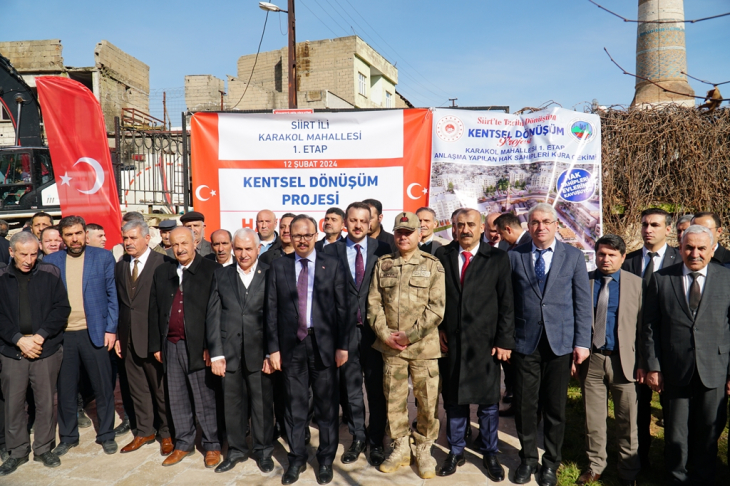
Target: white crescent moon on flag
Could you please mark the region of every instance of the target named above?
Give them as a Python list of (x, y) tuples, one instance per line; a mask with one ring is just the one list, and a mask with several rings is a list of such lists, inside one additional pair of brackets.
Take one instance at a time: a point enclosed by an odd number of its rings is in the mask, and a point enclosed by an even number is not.
[(96, 193), (103, 186), (105, 179), (104, 171), (98, 161), (92, 158), (86, 157), (81, 157), (74, 165), (74, 167), (80, 163), (86, 163), (94, 169), (95, 173), (95, 182), (92, 188), (88, 190), (82, 190), (77, 188), (77, 191), (84, 194), (91, 195)]
[(420, 199), (421, 196), (415, 197), (413, 196), (412, 192), (411, 192), (415, 185), (416, 186), (422, 186), (418, 183), (413, 183), (409, 185), (407, 189), (407, 193), (408, 197), (414, 200)]
[(210, 188), (206, 185), (202, 185), (198, 186), (195, 192), (197, 199), (204, 202), (209, 200), (211, 198), (202, 198), (202, 196), (200, 194), (201, 189), (204, 188)]

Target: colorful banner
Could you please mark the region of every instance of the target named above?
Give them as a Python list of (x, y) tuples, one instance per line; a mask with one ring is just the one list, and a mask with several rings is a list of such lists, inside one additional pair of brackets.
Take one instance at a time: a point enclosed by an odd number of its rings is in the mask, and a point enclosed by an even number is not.
[(581, 113), (560, 108), (555, 108), (524, 115), (516, 115), (484, 111), (434, 109), (430, 202), (441, 225), (439, 236), (451, 239), (451, 213), (461, 207), (477, 208), (485, 216), (490, 213), (512, 211), (520, 218), (523, 228), (527, 229), (527, 211), (537, 203), (546, 202), (554, 206), (559, 216), (557, 239), (585, 251), (588, 263), (594, 260), (594, 246), (602, 231), (601, 188), (601, 122), (597, 115)]
[(360, 112), (263, 114), (195, 113), (191, 122), (191, 157), (194, 208), (205, 214), (208, 228), (223, 228), (233, 231), (241, 227), (255, 228), (255, 215), (261, 209), (271, 209), (278, 217), (287, 212), (310, 214), (321, 222), (327, 209), (334, 206), (344, 209), (352, 202), (370, 198), (380, 200), (383, 206), (383, 227), (390, 232), (395, 215), (403, 209), (413, 211), (427, 204), (430, 168), (431, 124), (432, 113), (426, 109), (362, 111)]
[(121, 212), (102, 110), (93, 93), (80, 83), (64, 77), (36, 77), (36, 82), (61, 207), (63, 216), (74, 215), (82, 216), (87, 223), (95, 223), (104, 227), (109, 247), (121, 242)]

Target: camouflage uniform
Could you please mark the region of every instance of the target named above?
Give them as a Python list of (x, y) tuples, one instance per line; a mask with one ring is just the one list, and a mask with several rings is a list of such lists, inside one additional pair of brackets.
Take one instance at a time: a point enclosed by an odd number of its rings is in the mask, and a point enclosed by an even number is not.
[[(378, 339), (373, 346), (384, 355), (384, 392), (387, 404), (388, 434), (394, 440), (407, 436), (409, 432), (407, 404), (409, 372), (412, 380), (414, 394), (418, 402), (417, 431), (413, 433), (417, 445), (434, 442), (439, 436), (439, 424), (437, 413), (439, 386), (438, 358), (442, 356), (439, 342), (438, 327), (444, 315), (445, 303), (445, 274), (441, 263), (432, 255), (417, 250), (407, 262), (397, 253), (384, 256), (376, 263), (368, 297), (368, 320)], [(404, 330), (411, 344), (402, 352), (384, 344), (390, 333)]]

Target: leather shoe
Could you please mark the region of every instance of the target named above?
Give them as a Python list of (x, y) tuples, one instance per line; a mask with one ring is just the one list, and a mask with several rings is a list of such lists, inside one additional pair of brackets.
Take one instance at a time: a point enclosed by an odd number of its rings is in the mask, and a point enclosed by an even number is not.
[(160, 452), (161, 456), (165, 457), (170, 455), (173, 451), (174, 450), (174, 446), (171, 438), (167, 437), (169, 438), (162, 438), (160, 442)]
[(120, 453), (125, 453), (132, 452), (137, 450), (143, 446), (154, 442), (156, 436), (152, 435), (147, 437), (142, 437), (138, 436), (134, 437), (133, 441), (128, 444), (121, 449)]
[(26, 456), (22, 458), (15, 458), (9, 457), (0, 467), (0, 476), (10, 475), (13, 472), (21, 465), (28, 462), (29, 458), (30, 457)]
[(242, 454), (244, 455), (238, 454), (232, 457), (229, 453), (229, 456), (218, 465), (215, 470), (216, 473), (222, 473), (230, 470), (234, 468), (237, 463), (245, 462), (248, 458), (248, 454)]
[(118, 450), (118, 446), (115, 440), (113, 439), (109, 439), (111, 440), (104, 441), (101, 443), (104, 453), (109, 454), (113, 454), (117, 452)]
[(0, 464), (4, 462), (9, 458), (9, 453), (5, 447), (1, 448), (0, 449)]
[(370, 446), (370, 462), (373, 466), (378, 467), (384, 462), (385, 458), (384, 447), (382, 446)]
[(333, 478), (333, 471), (331, 465), (320, 465), (317, 477), (317, 482), (320, 484), (327, 484), (331, 482)]
[(274, 468), (274, 462), (270, 455), (266, 457), (257, 457), (256, 460), (257, 465), (261, 472), (266, 473), (270, 473)]
[(113, 430), (115, 437), (118, 437), (125, 434), (131, 430), (131, 427), (130, 422), (128, 418), (125, 418), (120, 425), (113, 429)]
[(299, 479), (299, 475), (306, 470), (306, 464), (299, 466), (290, 466), (282, 477), (282, 484), (287, 485), (295, 483)]
[(184, 451), (176, 449), (163, 461), (162, 466), (171, 466), (179, 463), (186, 457), (193, 454), (195, 450), (188, 451)]
[(516, 484), (525, 484), (531, 481), (531, 476), (537, 473), (538, 468), (537, 465), (531, 466), (528, 465), (523, 462), (518, 467), (515, 473), (513, 481)]
[(62, 442), (53, 450), (54, 454), (58, 457), (62, 456), (68, 452), (71, 448), (76, 447), (79, 445), (79, 441), (78, 441), (70, 443), (66, 442)]
[(556, 470), (550, 467), (542, 466), (540, 473), (540, 476), (538, 482), (539, 486), (557, 486), (557, 477)]
[(598, 481), (602, 475), (593, 473), (590, 469), (581, 474), (576, 481), (576, 485), (583, 485), (592, 483)]
[(499, 461), (496, 455), (484, 455), (483, 460), (483, 464), (487, 471), (488, 478), (494, 482), (499, 482), (504, 480), (505, 476), (504, 468)]
[(44, 453), (39, 455), (34, 455), (34, 461), (40, 462), (45, 466), (50, 468), (54, 468), (60, 466), (61, 462), (59, 458), (54, 454), (50, 450)]
[(87, 416), (83, 407), (79, 407), (77, 411), (77, 424), (78, 428), (87, 428), (92, 426), (92, 420)]
[(206, 468), (212, 468), (217, 466), (221, 461), (221, 452), (217, 450), (207, 451), (205, 455), (204, 463)]
[(455, 455), (450, 452), (441, 467), (437, 473), (438, 476), (447, 476), (451, 475), (455, 473), (457, 468), (465, 464), (465, 459), (464, 454)]
[(355, 462), (358, 458), (360, 454), (364, 451), (366, 447), (366, 442), (358, 440), (354, 440), (348, 450), (344, 452), (341, 458), (342, 463), (349, 464)]

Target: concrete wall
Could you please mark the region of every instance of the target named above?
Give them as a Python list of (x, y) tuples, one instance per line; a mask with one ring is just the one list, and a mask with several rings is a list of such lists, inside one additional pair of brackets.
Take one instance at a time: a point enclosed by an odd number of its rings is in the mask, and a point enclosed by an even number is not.
[(50, 73), (64, 71), (61, 40), (57, 39), (51, 40), (42, 40), (22, 41), (0, 42), (0, 54), (8, 58), (13, 66), (20, 72), (37, 73)]
[[(220, 110), (221, 106), (221, 95), (220, 91), (225, 91), (225, 81), (212, 75), (190, 75), (185, 77), (185, 100), (186, 106), (189, 110), (200, 111), (213, 111)], [(228, 95), (223, 95), (224, 108), (228, 99)]]

